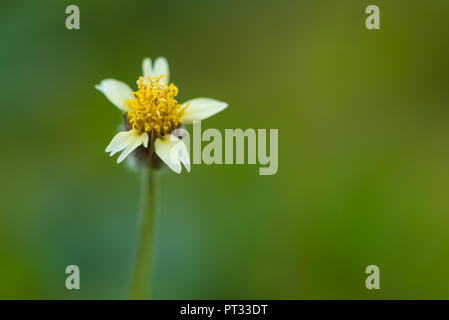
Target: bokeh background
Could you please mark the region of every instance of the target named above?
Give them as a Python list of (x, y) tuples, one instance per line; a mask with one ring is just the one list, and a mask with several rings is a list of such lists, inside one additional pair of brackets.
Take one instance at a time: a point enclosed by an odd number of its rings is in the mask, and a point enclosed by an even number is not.
[[(164, 56), (170, 61), (171, 79), (180, 89), (180, 101), (200, 96), (212, 97), (229, 102), (229, 109), (203, 122), (203, 128), (279, 128), (279, 170), (275, 176), (258, 176), (258, 165), (194, 165), (191, 174), (165, 172), (159, 176), (158, 230), (152, 297), (159, 299), (378, 299), (449, 299), (449, 80), (449, 2), (445, 0), (426, 1), (344, 0), (275, 1), (207, 0), (177, 1), (2, 1), (0, 13), (0, 34), (1, 106), (0, 299), (125, 299), (137, 241), (139, 209), (139, 177), (103, 152), (120, 123), (120, 112), (93, 86), (109, 76), (133, 84), (141, 72), (142, 58)], [(365, 27), (365, 7), (371, 3), (381, 7), (381, 31), (368, 31)], [(65, 268), (72, 263), (81, 269), (81, 290), (71, 292), (65, 288)], [(81, 7), (81, 30), (65, 29), (65, 8), (72, 3)], [(381, 290), (365, 289), (365, 267), (371, 264), (380, 266)]]

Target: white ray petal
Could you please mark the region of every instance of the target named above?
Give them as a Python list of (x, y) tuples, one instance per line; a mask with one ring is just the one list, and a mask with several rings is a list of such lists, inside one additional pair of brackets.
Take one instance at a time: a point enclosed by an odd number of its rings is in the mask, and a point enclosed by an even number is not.
[(191, 169), (190, 162), (190, 157), (186, 146), (182, 139), (181, 141), (180, 139), (179, 145), (181, 145), (180, 150), (180, 158), (179, 156), (180, 161), (184, 164), (184, 166), (189, 173), (190, 173)]
[(113, 79), (105, 79), (100, 82), (100, 84), (96, 85), (95, 88), (104, 94), (108, 100), (121, 110), (126, 112), (130, 109), (126, 106), (126, 102), (132, 98), (131, 95), (132, 90), (128, 85), (120, 81)]
[(157, 76), (158, 77), (162, 75), (166, 75), (165, 76), (161, 78), (160, 83), (167, 84), (168, 86), (169, 82), (169, 76), (170, 76), (169, 72), (169, 68), (168, 61), (163, 57), (159, 57), (154, 61), (153, 72), (153, 76)]
[(148, 145), (149, 135), (145, 132), (139, 134), (137, 131), (133, 130), (132, 131), (134, 133), (128, 140), (128, 145), (125, 149), (120, 155), (117, 160), (117, 164), (123, 161), (128, 155), (138, 147), (143, 144), (146, 146)]
[(144, 58), (142, 63), (142, 67), (143, 77), (147, 77), (151, 76), (152, 72), (152, 62), (150, 58)]
[(131, 130), (127, 131), (122, 131), (116, 134), (113, 138), (110, 143), (106, 148), (105, 152), (111, 152), (110, 156), (111, 156), (127, 147), (128, 145), (128, 141), (130, 137), (134, 136), (134, 132)]
[(190, 171), (190, 158), (186, 146), (183, 141), (173, 135), (169, 134), (161, 138), (155, 139), (155, 151), (159, 158), (166, 163), (168, 167), (177, 173), (181, 173), (182, 169), (181, 162), (183, 163), (189, 173)]
[(185, 102), (182, 104), (182, 108), (188, 105), (180, 121), (185, 124), (191, 124), (195, 121), (200, 121), (209, 117), (225, 109), (229, 105), (226, 103), (215, 99), (209, 98), (197, 98)]

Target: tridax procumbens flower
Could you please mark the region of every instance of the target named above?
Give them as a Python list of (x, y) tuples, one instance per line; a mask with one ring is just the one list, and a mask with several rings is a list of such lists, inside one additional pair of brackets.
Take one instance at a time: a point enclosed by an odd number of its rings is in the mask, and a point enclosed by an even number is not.
[(179, 104), (176, 98), (178, 94), (178, 89), (174, 84), (169, 82), (169, 68), (167, 59), (160, 57), (155, 60), (153, 66), (151, 59), (145, 58), (142, 65), (143, 75), (137, 81), (138, 90), (133, 92), (127, 84), (113, 79), (105, 79), (95, 88), (100, 91), (118, 108), (124, 112), (125, 130), (116, 134), (106, 149), (111, 156), (118, 152), (123, 151), (118, 158), (117, 163), (121, 162), (135, 150), (133, 154), (143, 163), (152, 167), (158, 167), (161, 160), (177, 173), (182, 171), (181, 162), (190, 172), (190, 159), (184, 141), (171, 133), (183, 124), (188, 124), (205, 119), (221, 111), (227, 107), (227, 103), (209, 98), (197, 98)]

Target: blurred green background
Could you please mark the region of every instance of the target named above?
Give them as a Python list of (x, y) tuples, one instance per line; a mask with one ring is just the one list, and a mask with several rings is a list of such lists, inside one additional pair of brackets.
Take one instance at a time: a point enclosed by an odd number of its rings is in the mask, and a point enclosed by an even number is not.
[[(154, 299), (310, 299), (449, 298), (449, 139), (449, 1), (330, 1), (203, 0), (183, 1), (84, 1), (28, 1), (2, 2), (0, 11), (1, 133), (2, 138), (0, 224), (0, 299), (118, 299), (125, 298), (137, 241), (139, 201), (139, 176), (108, 157), (104, 150), (116, 131), (121, 113), (93, 86), (109, 76), (133, 85), (140, 74), (142, 58), (164, 56), (170, 61), (171, 80), (180, 88), (180, 101), (204, 95), (229, 102), (229, 109), (203, 122), (203, 128), (279, 128), (279, 170), (275, 176), (258, 176), (258, 165), (194, 165), (191, 174), (166, 172), (159, 176), (158, 231), (153, 283)], [(365, 27), (365, 7), (371, 3), (381, 7), (381, 31), (368, 31)], [(65, 288), (65, 268), (72, 263), (81, 269), (81, 290), (71, 292)], [(65, 29), (65, 7), (76, 3), (81, 10), (81, 30)], [(381, 291), (365, 289), (365, 267), (371, 264), (379, 265)]]

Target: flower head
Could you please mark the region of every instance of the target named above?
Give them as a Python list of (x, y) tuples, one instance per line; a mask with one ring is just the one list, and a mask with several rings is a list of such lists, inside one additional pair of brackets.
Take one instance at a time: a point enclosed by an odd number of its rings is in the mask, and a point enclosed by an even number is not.
[(227, 103), (208, 98), (198, 98), (179, 104), (176, 98), (178, 94), (178, 89), (173, 83), (169, 83), (169, 67), (165, 58), (160, 57), (156, 59), (153, 66), (149, 58), (144, 59), (142, 64), (143, 74), (137, 81), (137, 91), (132, 91), (130, 87), (124, 83), (113, 79), (105, 79), (95, 88), (100, 91), (118, 108), (124, 113), (125, 125), (126, 130), (116, 134), (106, 149), (111, 156), (118, 152), (122, 151), (117, 161), (119, 163), (132, 153), (139, 151), (139, 156), (149, 165), (156, 166), (161, 160), (175, 172), (180, 173), (182, 169), (181, 162), (190, 172), (190, 159), (184, 142), (171, 133), (183, 124), (188, 124), (205, 119), (221, 111), (227, 107)]

